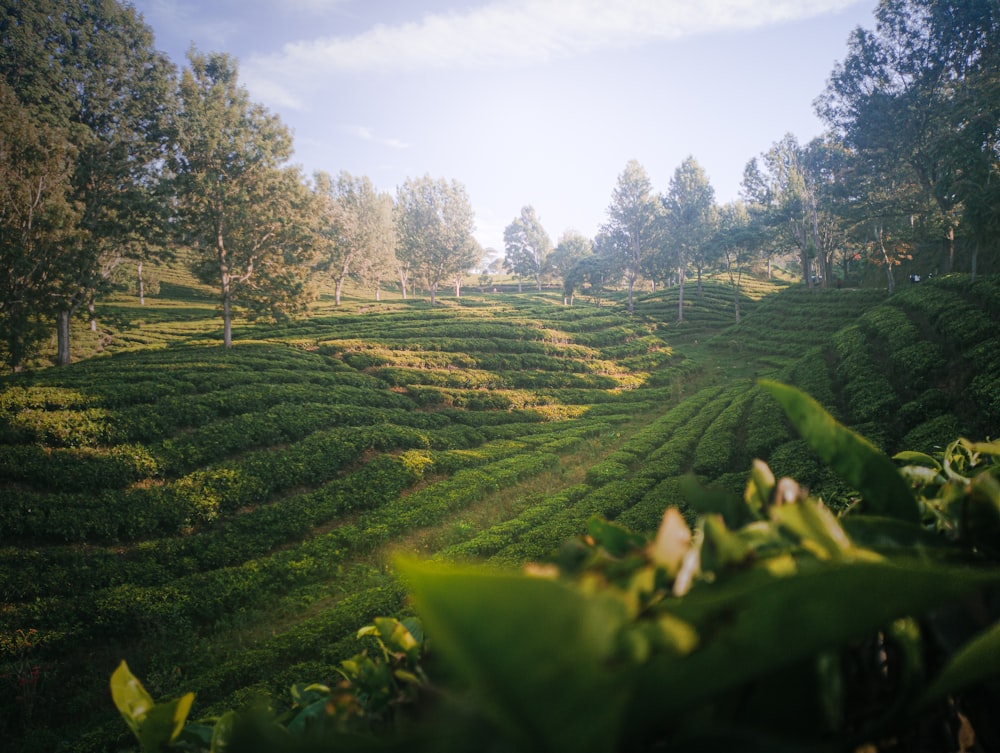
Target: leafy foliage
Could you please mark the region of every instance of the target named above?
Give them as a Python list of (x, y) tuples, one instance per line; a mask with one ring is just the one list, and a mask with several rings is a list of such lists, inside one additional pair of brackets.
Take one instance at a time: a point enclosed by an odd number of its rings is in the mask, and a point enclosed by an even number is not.
[[(570, 543), (555, 565), (520, 573), (401, 560), (397, 563), (422, 621), (379, 619), (358, 634), (375, 638), (380, 652), (342, 661), (338, 687), (295, 685), (291, 710), (281, 716), (259, 710), (224, 716), (192, 746), (197, 724), (182, 726), (191, 697), (155, 704), (122, 664), (112, 681), (116, 703), (145, 751), (160, 745), (198, 749), (263, 750), (278, 743), (292, 750), (338, 749), (481, 750), (485, 739), (495, 750), (645, 750), (666, 747), (823, 750), (891, 747), (898, 737), (918, 745), (924, 733), (957, 740), (959, 734), (994, 734), (993, 719), (975, 704), (979, 683), (1000, 673), (998, 616), (983, 599), (1000, 584), (1000, 478), (996, 475), (1000, 445), (957, 440), (937, 456), (902, 452), (899, 470), (802, 393), (773, 383), (767, 387), (790, 413), (806, 440), (840, 471), (861, 482), (860, 495), (874, 515), (854, 510), (839, 518), (790, 478), (776, 479), (764, 462), (756, 462), (743, 496), (726, 499), (704, 491), (691, 499), (699, 518), (694, 534), (674, 507), (668, 508), (653, 539), (594, 517), (585, 536)], [(901, 493), (918, 515), (894, 521), (877, 513), (903, 510), (883, 499)], [(965, 607), (971, 601), (990, 612), (986, 622), (971, 623)], [(967, 622), (956, 634), (954, 619)]]

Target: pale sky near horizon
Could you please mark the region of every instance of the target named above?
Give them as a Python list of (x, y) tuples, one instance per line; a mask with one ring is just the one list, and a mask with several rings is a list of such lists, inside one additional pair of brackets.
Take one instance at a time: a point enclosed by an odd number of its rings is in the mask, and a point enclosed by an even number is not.
[(618, 176), (633, 157), (643, 165), (657, 193), (666, 191), (675, 168), (690, 154), (705, 168), (720, 204), (737, 198), (745, 164), (790, 132), (803, 144), (825, 130), (812, 109), (837, 61), (846, 56), (849, 33), (857, 26), (872, 28), (877, 0), (132, 0), (155, 35), (155, 44), (181, 68), (189, 48), (230, 53), (240, 62), (240, 80), (254, 100), (278, 115), (294, 134), (295, 161), (310, 175), (316, 170), (367, 175), (379, 189), (392, 193), (406, 178), (424, 175), (461, 182), (476, 212), (477, 240), (503, 254), (503, 229), (530, 203), (554, 243), (570, 228), (592, 238), (602, 223)]

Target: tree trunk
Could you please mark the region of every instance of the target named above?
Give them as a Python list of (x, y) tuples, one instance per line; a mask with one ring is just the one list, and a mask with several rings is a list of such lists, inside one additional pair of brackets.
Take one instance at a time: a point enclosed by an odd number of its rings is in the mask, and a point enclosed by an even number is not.
[(683, 322), (684, 287), (685, 277), (685, 272), (683, 260), (682, 258), (679, 265), (678, 274), (679, 293), (678, 302), (678, 323)]
[(231, 284), (230, 267), (224, 240), (221, 218), (216, 219), (216, 252), (220, 267), (221, 291), (221, 297), (223, 308), (224, 332), (224, 348), (228, 350), (232, 347), (231, 316)]
[(403, 301), (407, 299), (406, 275), (404, 270), (400, 267), (400, 280), (402, 297)]
[(887, 277), (888, 291), (891, 296), (894, 293), (895, 287), (891, 261), (884, 245), (882, 229), (877, 227), (876, 235), (886, 269)]
[(95, 313), (95, 305), (92, 299), (88, 304), (88, 311), (90, 315), (89, 320), (89, 325), (91, 332), (97, 332), (97, 325)]
[(955, 228), (953, 224), (949, 224), (946, 234), (946, 238), (948, 242), (948, 252), (945, 273), (950, 273), (953, 271), (955, 258)]
[(144, 289), (143, 266), (141, 259), (137, 265), (137, 283), (140, 306), (144, 306)]
[(739, 296), (742, 271), (738, 274), (734, 274), (732, 257), (728, 248), (726, 251), (726, 260), (728, 276), (733, 287), (735, 319), (736, 323), (740, 324), (740, 315)]
[(380, 302), (380, 287), (376, 285), (375, 292), (375, 298), (376, 302)]
[(455, 297), (460, 299), (461, 295), (461, 279), (456, 277), (455, 284)]
[(340, 307), (341, 303), (341, 294), (343, 282), (343, 278), (338, 278), (335, 282), (335, 305)]
[(62, 366), (70, 365), (70, 327), (71, 311), (68, 309), (58, 311), (57, 318), (57, 365)]
[(540, 292), (542, 291), (542, 286), (541, 275), (540, 273), (536, 274), (537, 291)]
[(223, 298), (224, 339), (224, 348), (229, 350), (232, 346), (231, 310), (230, 302), (230, 298), (227, 293)]

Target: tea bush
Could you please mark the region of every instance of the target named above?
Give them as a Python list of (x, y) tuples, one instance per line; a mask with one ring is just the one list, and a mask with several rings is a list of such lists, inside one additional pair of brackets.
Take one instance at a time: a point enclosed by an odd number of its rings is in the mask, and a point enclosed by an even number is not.
[[(676, 509), (669, 507), (652, 539), (594, 516), (584, 536), (572, 537), (554, 565), (527, 573), (398, 561), (420, 620), (377, 618), (356, 635), (375, 638), (375, 648), (341, 661), (338, 686), (295, 684), (292, 704), (283, 716), (261, 706), (202, 726), (187, 721), (194, 694), (157, 705), (123, 663), (111, 678), (112, 696), (127, 725), (139, 739), (201, 751), (224, 741), (227, 750), (369, 750), (380, 744), (419, 750), (525, 749), (602, 751), (689, 748), (880, 750), (902, 739), (920, 746), (943, 740), (949, 748), (967, 746), (975, 733), (993, 734), (989, 681), (1000, 676), (1000, 615), (987, 596), (1000, 584), (1000, 483), (995, 472), (1000, 445), (956, 441), (937, 456), (903, 452), (902, 470), (800, 393), (772, 383), (765, 388), (779, 400), (812, 448), (853, 486), (865, 503), (839, 518), (789, 478), (778, 481), (765, 463), (755, 463), (742, 496), (694, 495), (690, 502), (698, 514), (696, 536)], [(441, 702), (457, 687), (466, 699), (461, 707)], [(435, 650), (426, 654), (425, 631)]]

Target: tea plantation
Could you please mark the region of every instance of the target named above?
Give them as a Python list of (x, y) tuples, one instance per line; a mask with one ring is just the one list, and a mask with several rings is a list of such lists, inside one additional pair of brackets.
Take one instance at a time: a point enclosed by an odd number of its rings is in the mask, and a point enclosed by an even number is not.
[(266, 696), (281, 699), (294, 682), (332, 679), (333, 666), (361, 650), (357, 630), (379, 616), (404, 614), (410, 608), (389, 564), (397, 551), (450, 562), (484, 562), (502, 568), (547, 560), (595, 514), (641, 532), (655, 532), (668, 504), (685, 508), (686, 477), (742, 494), (754, 458), (765, 458), (776, 476), (792, 476), (835, 510), (851, 505), (855, 491), (816, 457), (757, 379), (763, 377), (799, 387), (882, 449), (930, 452), (958, 437), (996, 438), (1000, 422), (1000, 278), (955, 276), (908, 287), (893, 296), (870, 290), (814, 291), (759, 281), (745, 287), (740, 324), (734, 324), (731, 289), (714, 279), (686, 292), (684, 323), (676, 324), (677, 293), (669, 290), (639, 298), (631, 318), (621, 304), (563, 306), (554, 294), (469, 294), (432, 308), (423, 299), (320, 307), (309, 318), (284, 324), (238, 326), (233, 350), (222, 350), (210, 300), (184, 280), (165, 281), (143, 308), (124, 296), (97, 313), (103, 329), (84, 342), (104, 352), (66, 367), (3, 377), (0, 386), (0, 735), (25, 750), (107, 750), (132, 742), (108, 696), (108, 677), (123, 658), (155, 698), (196, 691), (201, 715)]

